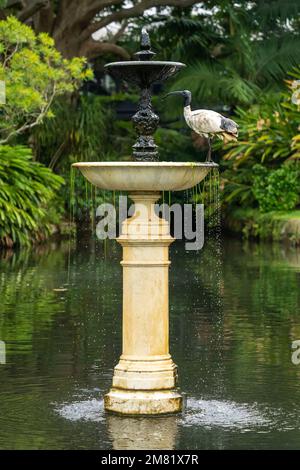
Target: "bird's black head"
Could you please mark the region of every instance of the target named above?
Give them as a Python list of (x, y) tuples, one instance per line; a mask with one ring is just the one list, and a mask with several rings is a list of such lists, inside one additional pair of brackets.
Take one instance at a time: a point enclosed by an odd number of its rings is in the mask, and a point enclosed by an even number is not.
[(184, 90), (182, 91), (174, 91), (167, 94), (164, 98), (165, 98), (171, 95), (181, 95), (184, 99), (184, 106), (189, 106), (191, 103), (191, 92), (188, 90)]

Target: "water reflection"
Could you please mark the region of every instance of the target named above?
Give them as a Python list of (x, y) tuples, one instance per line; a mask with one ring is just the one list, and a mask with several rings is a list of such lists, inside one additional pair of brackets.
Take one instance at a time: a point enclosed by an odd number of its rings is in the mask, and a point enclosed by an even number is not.
[[(139, 450), (164, 449), (170, 450), (174, 449), (177, 435), (178, 421), (181, 415), (149, 417), (131, 417), (121, 416), (110, 413), (104, 411), (103, 400), (91, 397), (86, 399), (63, 404), (55, 404), (54, 410), (64, 419), (73, 422), (89, 423), (87, 422), (100, 423), (105, 422), (108, 431), (108, 435), (112, 443), (112, 448), (116, 450), (130, 450), (135, 449)], [(86, 394), (91, 394), (88, 390)]]
[(154, 418), (126, 418), (104, 414), (102, 396), (110, 388), (113, 370), (121, 351), (122, 284), (119, 245), (111, 241), (106, 248), (92, 240), (77, 244), (46, 245), (34, 251), (2, 252), (0, 258), (0, 339), (6, 343), (6, 364), (0, 364), (0, 448), (7, 449), (74, 449), (147, 448), (211, 449), (218, 448), (300, 448), (299, 404), (300, 400), (300, 367), (291, 362), (291, 341), (300, 339), (300, 251), (280, 245), (256, 244), (224, 239), (222, 246), (208, 240), (200, 253), (186, 253), (182, 244), (175, 242), (171, 249), (170, 294), (171, 352), (179, 368), (180, 387), (188, 396), (186, 412), (182, 416)]
[(106, 419), (109, 435), (112, 441), (113, 450), (130, 450), (134, 449), (139, 450), (171, 450), (175, 448), (178, 424), (178, 419), (176, 416), (150, 417), (145, 418), (123, 417), (107, 414)]

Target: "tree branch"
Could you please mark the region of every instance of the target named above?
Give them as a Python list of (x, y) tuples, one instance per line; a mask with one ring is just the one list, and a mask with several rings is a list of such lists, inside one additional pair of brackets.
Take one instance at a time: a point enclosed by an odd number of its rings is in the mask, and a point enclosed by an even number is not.
[(95, 17), (98, 13), (102, 11), (106, 8), (111, 6), (115, 6), (122, 3), (124, 0), (96, 0), (88, 2), (79, 1), (75, 0), (61, 0), (58, 13), (56, 20), (57, 30), (55, 34), (56, 38), (60, 38), (64, 33), (65, 29), (70, 27), (70, 16), (68, 10), (72, 11), (71, 28), (75, 26), (82, 26), (82, 29), (85, 29)]
[(17, 6), (22, 6), (22, 0), (8, 0), (6, 5), (5, 8), (11, 8)]
[(125, 31), (128, 25), (128, 21), (124, 20), (121, 25), (117, 32), (110, 38), (109, 38), (111, 43), (116, 43), (118, 41)]
[(37, 1), (33, 1), (18, 14), (18, 19), (22, 22), (24, 22), (30, 18), (43, 8), (49, 6), (49, 0), (35, 0)]
[(93, 33), (102, 28), (113, 22), (119, 22), (123, 20), (123, 19), (135, 17), (142, 15), (144, 11), (153, 7), (162, 6), (176, 6), (184, 8), (199, 3), (199, 0), (141, 0), (139, 3), (130, 8), (124, 8), (121, 10), (112, 13), (93, 23), (81, 33), (80, 38), (83, 40), (89, 38)]
[(84, 5), (86, 6), (80, 8), (80, 14), (78, 15), (84, 22), (93, 20), (95, 16), (106, 8), (113, 6), (121, 5), (124, 0), (95, 0), (88, 6)]
[(103, 42), (99, 42), (92, 39), (89, 39), (83, 43), (80, 50), (79, 55), (87, 57), (88, 59), (92, 59), (101, 55), (105, 53), (112, 53), (123, 58), (127, 60), (130, 59), (130, 55), (124, 48), (112, 43)]

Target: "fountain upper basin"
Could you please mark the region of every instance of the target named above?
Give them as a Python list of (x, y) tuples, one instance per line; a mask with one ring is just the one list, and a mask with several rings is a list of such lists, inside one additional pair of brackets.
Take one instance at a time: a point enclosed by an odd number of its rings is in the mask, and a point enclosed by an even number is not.
[(72, 165), (80, 170), (86, 179), (96, 187), (107, 190), (134, 191), (177, 191), (189, 189), (203, 180), (210, 170), (210, 169), (219, 166), (213, 162), (204, 163), (184, 162), (80, 162)]
[(115, 77), (140, 86), (143, 87), (148, 87), (158, 81), (164, 81), (176, 74), (181, 69), (186, 65), (180, 62), (160, 61), (142, 61), (127, 61), (110, 63), (105, 65), (105, 68)]

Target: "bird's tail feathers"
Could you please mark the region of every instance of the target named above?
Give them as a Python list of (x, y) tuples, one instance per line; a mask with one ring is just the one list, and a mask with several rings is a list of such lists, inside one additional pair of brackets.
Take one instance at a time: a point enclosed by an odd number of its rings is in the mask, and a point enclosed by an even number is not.
[(222, 140), (223, 140), (225, 144), (231, 141), (237, 141), (238, 139), (237, 140), (237, 135), (236, 135), (229, 133), (224, 132), (224, 133), (220, 134), (222, 135)]

